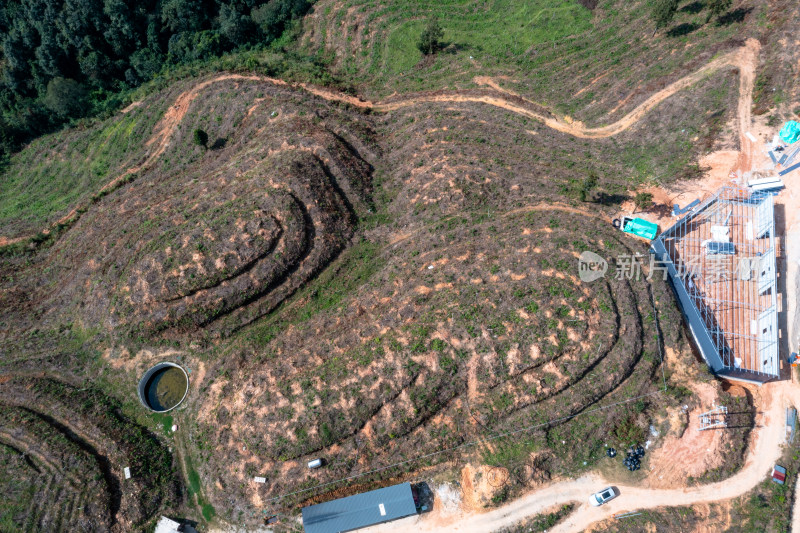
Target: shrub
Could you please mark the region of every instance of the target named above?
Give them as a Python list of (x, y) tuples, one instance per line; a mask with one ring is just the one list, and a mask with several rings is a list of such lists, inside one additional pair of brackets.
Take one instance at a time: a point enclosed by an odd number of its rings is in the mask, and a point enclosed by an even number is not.
[(598, 179), (596, 174), (592, 171), (584, 180), (581, 188), (579, 192), (579, 197), (582, 202), (586, 202), (589, 201), (589, 197), (592, 190), (596, 187)]
[(426, 27), (423, 31), (417, 44), (418, 49), (425, 55), (430, 55), (435, 53), (440, 49), (441, 45), (440, 41), (443, 36), (443, 31), (436, 16), (434, 16), (429, 21)]
[(208, 134), (202, 129), (199, 128), (194, 130), (193, 137), (194, 144), (201, 146), (205, 148), (207, 147), (208, 139)]
[(653, 195), (650, 193), (644, 192), (640, 192), (635, 195), (634, 199), (634, 203), (637, 210), (641, 210), (649, 208), (653, 203)]
[(664, 28), (670, 24), (673, 19), (678, 7), (678, 0), (656, 0), (653, 5), (651, 13), (651, 17), (655, 23), (655, 28), (654, 35), (656, 30)]
[(706, 21), (706, 23), (710, 22), (711, 18), (718, 16), (725, 12), (732, 5), (732, 0), (707, 0), (706, 6), (708, 7), (709, 11)]

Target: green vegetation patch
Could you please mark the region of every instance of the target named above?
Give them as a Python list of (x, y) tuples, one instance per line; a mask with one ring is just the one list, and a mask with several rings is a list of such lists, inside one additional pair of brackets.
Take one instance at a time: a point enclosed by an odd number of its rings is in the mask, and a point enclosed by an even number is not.
[(87, 129), (75, 129), (39, 138), (11, 157), (8, 165), (0, 174), (0, 224), (4, 238), (38, 232), (68, 213), (72, 208), (85, 203), (106, 184), (142, 159), (146, 148), (143, 141), (150, 137), (153, 126), (161, 116), (167, 102), (148, 102), (148, 109), (136, 108), (126, 114), (98, 123)]
[(247, 338), (255, 347), (265, 347), (291, 324), (298, 324), (308, 320), (319, 313), (332, 309), (340, 305), (346, 296), (366, 282), (382, 266), (384, 259), (379, 255), (380, 245), (367, 240), (362, 240), (343, 252), (340, 257), (315, 280), (282, 307), (244, 332)]
[(173, 421), (173, 417), (169, 415), (161, 413), (154, 413), (150, 416), (155, 420), (157, 424), (161, 426), (165, 434), (169, 435), (172, 430)]
[(383, 67), (390, 73), (401, 73), (416, 65), (423, 57), (416, 44), (428, 17), (437, 16), (444, 31), (442, 45), (451, 46), (461, 54), (501, 56), (512, 56), (522, 54), (534, 44), (556, 40), (591, 28), (591, 13), (573, 0), (536, 0), (521, 2), (510, 0), (496, 0), (484, 5), (468, 0), (450, 0), (429, 4), (406, 0), (385, 4), (365, 2), (359, 8), (372, 11), (371, 16), (380, 20), (380, 27), (388, 27)]
[(513, 527), (501, 529), (496, 533), (542, 533), (551, 529), (569, 515), (578, 506), (574, 503), (568, 503), (561, 506), (555, 511), (548, 513), (542, 513), (524, 521)]
[(17, 450), (0, 443), (0, 493), (4, 494), (0, 501), (0, 532), (9, 533), (23, 530), (26, 512), (32, 501), (37, 491), (37, 476), (33, 466), (27, 463), (21, 454)]

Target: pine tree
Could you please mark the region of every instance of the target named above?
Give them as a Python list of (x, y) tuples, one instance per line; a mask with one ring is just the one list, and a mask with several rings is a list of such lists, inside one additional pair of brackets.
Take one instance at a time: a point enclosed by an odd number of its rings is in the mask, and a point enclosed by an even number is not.
[(653, 35), (660, 29), (667, 27), (673, 19), (678, 7), (678, 0), (655, 0), (651, 13), (651, 17), (655, 23), (655, 29)]
[(418, 49), (424, 54), (428, 55), (436, 53), (440, 48), (441, 44), (440, 41), (443, 36), (443, 31), (438, 22), (438, 18), (435, 16), (430, 19), (417, 44)]
[(198, 128), (194, 130), (193, 136), (194, 144), (207, 148), (208, 138), (208, 134), (203, 130)]

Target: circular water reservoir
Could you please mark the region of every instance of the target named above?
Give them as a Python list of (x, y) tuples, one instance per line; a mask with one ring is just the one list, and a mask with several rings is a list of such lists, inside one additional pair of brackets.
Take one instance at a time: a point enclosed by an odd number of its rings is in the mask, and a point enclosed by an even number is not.
[(189, 384), (188, 375), (182, 367), (172, 362), (162, 362), (149, 369), (141, 378), (138, 387), (139, 399), (144, 406), (156, 412), (166, 412), (176, 407), (185, 399)]

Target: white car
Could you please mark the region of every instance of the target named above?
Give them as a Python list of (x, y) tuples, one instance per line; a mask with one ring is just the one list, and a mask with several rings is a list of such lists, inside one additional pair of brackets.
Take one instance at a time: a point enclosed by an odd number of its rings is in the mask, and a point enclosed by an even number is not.
[(605, 489), (590, 496), (589, 501), (590, 505), (595, 506), (600, 506), (604, 504), (618, 496), (619, 494), (618, 490), (614, 487), (609, 487)]

